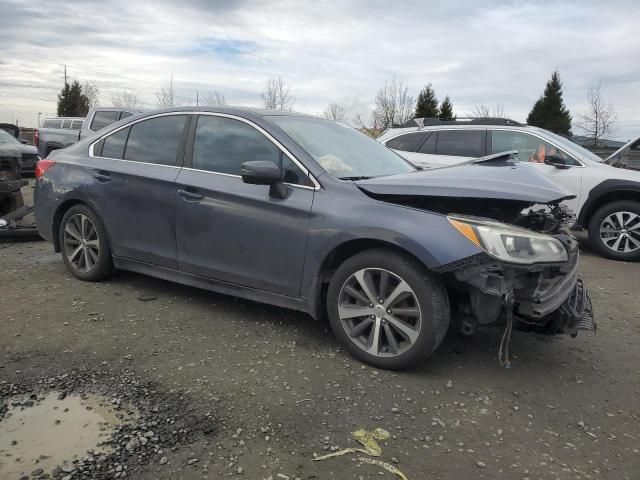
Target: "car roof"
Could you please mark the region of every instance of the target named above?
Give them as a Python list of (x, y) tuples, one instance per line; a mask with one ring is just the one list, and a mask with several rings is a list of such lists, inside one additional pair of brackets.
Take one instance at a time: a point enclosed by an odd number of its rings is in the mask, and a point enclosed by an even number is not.
[(322, 118), (316, 116), (303, 113), (285, 110), (273, 110), (248, 107), (214, 106), (180, 106), (182, 107), (177, 107), (148, 111), (143, 112), (146, 114), (154, 114), (176, 112), (201, 112), (220, 113), (233, 114), (241, 116), (257, 116), (261, 117), (276, 116), (290, 116), (314, 118)]

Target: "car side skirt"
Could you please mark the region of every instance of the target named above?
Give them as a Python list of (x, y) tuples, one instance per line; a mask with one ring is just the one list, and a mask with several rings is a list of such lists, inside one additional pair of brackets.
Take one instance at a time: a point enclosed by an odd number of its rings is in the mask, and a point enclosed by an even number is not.
[(118, 269), (138, 273), (165, 280), (214, 292), (237, 297), (245, 299), (309, 313), (308, 308), (308, 302), (303, 298), (295, 298), (216, 280), (172, 269), (130, 259), (113, 256), (114, 266)]

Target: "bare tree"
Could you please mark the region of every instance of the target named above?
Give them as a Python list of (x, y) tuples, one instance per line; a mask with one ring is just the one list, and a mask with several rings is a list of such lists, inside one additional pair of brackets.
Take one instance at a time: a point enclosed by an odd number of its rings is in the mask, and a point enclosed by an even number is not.
[(283, 80), (282, 76), (269, 78), (265, 87), (261, 94), (265, 108), (275, 110), (291, 110), (295, 102), (295, 97), (292, 96), (290, 92), (290, 87)]
[(337, 103), (330, 103), (328, 107), (324, 110), (323, 114), (325, 118), (339, 122), (343, 122), (346, 116), (346, 109)]
[(504, 118), (504, 105), (500, 103), (496, 103), (492, 107), (482, 104), (475, 105), (471, 114), (469, 114), (470, 117), (481, 118), (491, 117), (496, 118)]
[(399, 80), (394, 77), (391, 81), (385, 82), (384, 87), (380, 88), (375, 98), (374, 118), (377, 127), (383, 130), (390, 127), (395, 124), (402, 124), (409, 120), (413, 117), (414, 107), (414, 98), (408, 94), (408, 89), (404, 84), (403, 80)]
[(113, 106), (120, 107), (128, 108), (137, 109), (141, 108), (142, 104), (135, 92), (131, 92), (124, 90), (120, 92), (117, 92), (111, 96), (111, 101)]
[(86, 97), (88, 102), (89, 108), (93, 108), (98, 106), (100, 102), (100, 92), (98, 86), (94, 83), (89, 82), (85, 81), (82, 86), (82, 94)]
[(211, 106), (222, 106), (227, 104), (225, 95), (221, 93), (216, 90), (210, 92), (202, 98), (202, 105)]
[(617, 112), (611, 102), (605, 102), (602, 93), (602, 87), (601, 83), (594, 87), (590, 88), (587, 93), (588, 109), (583, 115), (577, 115), (580, 119), (577, 123), (578, 128), (582, 129), (591, 140), (592, 147), (596, 147), (601, 139), (607, 136), (611, 136), (615, 131), (617, 119)]
[(374, 118), (374, 126), (368, 126), (366, 122), (362, 118), (361, 114), (358, 114), (353, 118), (352, 122), (356, 129), (369, 136), (373, 138), (376, 138), (382, 134), (383, 130), (377, 127), (376, 123)]
[(172, 73), (166, 85), (159, 90), (156, 94), (158, 107), (163, 108), (167, 108), (177, 106), (177, 101), (175, 87), (173, 77)]

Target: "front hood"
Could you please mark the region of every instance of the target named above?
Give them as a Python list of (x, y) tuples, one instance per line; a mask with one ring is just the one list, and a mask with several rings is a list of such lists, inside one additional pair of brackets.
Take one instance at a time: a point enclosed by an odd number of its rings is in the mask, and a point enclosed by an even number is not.
[(536, 204), (546, 204), (574, 198), (575, 195), (548, 179), (536, 169), (534, 165), (503, 157), (501, 158), (489, 158), (448, 167), (355, 181), (356, 185), (364, 191), (374, 195), (390, 195), (471, 198), (511, 200)]
[(605, 163), (609, 163), (614, 160), (615, 160), (617, 156), (627, 149), (633, 144), (640, 140), (640, 136), (628, 142), (621, 147), (609, 156), (604, 160)]

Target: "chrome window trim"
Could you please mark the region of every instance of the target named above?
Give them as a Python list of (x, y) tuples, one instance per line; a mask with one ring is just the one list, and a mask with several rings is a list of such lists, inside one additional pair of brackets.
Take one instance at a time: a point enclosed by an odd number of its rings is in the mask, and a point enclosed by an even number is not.
[[(201, 115), (214, 116), (238, 120), (249, 125), (257, 130), (278, 147), (292, 162), (298, 166), (314, 185), (313, 187), (286, 183), (287, 185), (316, 190), (322, 189), (321, 185), (309, 170), (275, 138), (260, 126), (249, 120), (239, 116), (231, 114), (212, 112), (186, 111), (180, 111), (176, 112), (165, 112), (147, 116), (125, 124), (112, 131), (100, 137), (89, 145), (89, 158), (100, 158), (118, 161), (124, 161), (133, 163), (154, 165), (169, 166), (166, 165), (144, 162), (140, 162), (123, 159), (118, 159), (107, 157), (95, 156), (93, 152), (95, 145), (107, 137), (123, 129), (130, 127), (139, 122), (164, 116), (181, 115)], [(195, 169), (188, 167), (170, 166), (176, 168), (185, 168), (191, 170), (222, 175), (232, 176), (241, 178), (239, 175), (225, 174), (221, 172), (214, 172), (205, 170)]]
[[(242, 179), (241, 175), (231, 174), (221, 172), (217, 172), (199, 169), (188, 167), (182, 167), (183, 170), (186, 170), (198, 172), (229, 177), (238, 178)], [(317, 188), (310, 186), (305, 185), (293, 184), (287, 182), (283, 182), (283, 184), (293, 187), (298, 188), (310, 190), (317, 190)]]
[[(488, 127), (489, 132), (496, 130), (503, 131), (513, 132), (530, 135), (535, 137), (543, 141), (552, 145), (559, 150), (563, 152), (571, 158), (579, 164), (577, 165), (570, 165), (569, 167), (585, 168), (586, 166), (584, 163), (573, 155), (568, 153), (566, 150), (554, 142), (536, 133), (524, 130), (515, 129), (506, 127)], [(528, 163), (534, 163), (532, 162), (527, 162)]]

